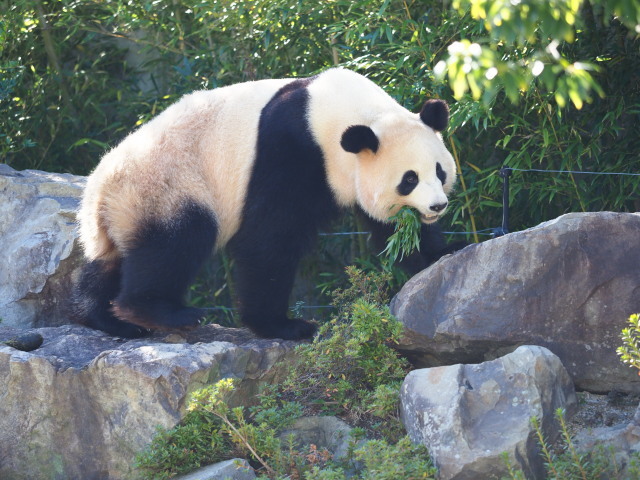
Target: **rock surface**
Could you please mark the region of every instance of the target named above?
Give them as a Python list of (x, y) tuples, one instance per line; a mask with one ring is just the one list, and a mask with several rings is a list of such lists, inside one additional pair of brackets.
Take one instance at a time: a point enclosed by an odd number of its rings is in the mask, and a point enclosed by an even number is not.
[(454, 255), (445, 257), (410, 280), (392, 302), (392, 312), (408, 329), (400, 348), (419, 366), (476, 362), (497, 357), (524, 344), (543, 345), (559, 356), (578, 388), (594, 392), (605, 392), (615, 389), (628, 392), (640, 392), (637, 374), (619, 361), (615, 348), (621, 344), (620, 334), (630, 315), (640, 311), (640, 214), (602, 213), (568, 214), (530, 229), (467, 247)]
[(345, 457), (348, 452), (350, 437), (352, 429), (345, 421), (333, 416), (314, 416), (310, 417), (304, 417), (297, 419), (291, 427), (280, 434), (280, 438), (286, 441), (289, 436), (293, 436), (295, 444), (300, 448), (314, 444), (320, 450), (325, 449), (331, 453), (333, 459), (340, 459)]
[(619, 478), (635, 478), (628, 473), (628, 469), (631, 455), (640, 452), (640, 407), (638, 407), (632, 420), (625, 424), (620, 424), (608, 427), (602, 427), (591, 429), (583, 429), (576, 436), (574, 443), (578, 451), (583, 452), (588, 452), (592, 451), (599, 446), (612, 450), (621, 473)]
[(558, 357), (545, 348), (534, 346), (522, 346), (512, 353), (495, 360), (476, 365), (456, 365), (410, 371), (403, 384), (401, 392), (401, 417), (412, 441), (425, 444), (438, 469), (440, 479), (472, 480), (497, 477), (508, 474), (502, 453), (507, 451), (511, 464), (521, 467), (528, 478), (542, 478), (545, 470), (530, 418), (536, 416), (546, 437), (552, 442), (559, 432), (553, 415), (557, 408), (565, 408), (569, 417), (576, 408), (576, 397), (572, 382)]
[(201, 468), (186, 475), (175, 477), (171, 480), (252, 480), (256, 478), (254, 471), (246, 460), (242, 459), (233, 459), (227, 461), (221, 462)]
[[(125, 341), (81, 326), (66, 326), (34, 329), (45, 339), (41, 348), (28, 353), (0, 344), (0, 476), (3, 480), (76, 479), (121, 479), (136, 478), (132, 467), (135, 454), (149, 444), (158, 426), (170, 428), (182, 418), (188, 395), (193, 390), (224, 377), (234, 377), (242, 380), (234, 401), (249, 404), (259, 385), (280, 374), (276, 362), (289, 356), (296, 342), (258, 340), (245, 330), (231, 329), (210, 325), (186, 334), (180, 343), (165, 343), (161, 335), (145, 339)], [(14, 336), (19, 329), (0, 326), (0, 342)], [(170, 341), (180, 341), (174, 336)]]
[(32, 170), (18, 172), (6, 165), (0, 163), (0, 242), (3, 252), (0, 258), (0, 316), (3, 325), (27, 327), (61, 325), (68, 322), (68, 315), (63, 300), (68, 298), (71, 286), (72, 271), (80, 264), (82, 253), (76, 241), (75, 214), (84, 187), (85, 177), (63, 174), (56, 174)]

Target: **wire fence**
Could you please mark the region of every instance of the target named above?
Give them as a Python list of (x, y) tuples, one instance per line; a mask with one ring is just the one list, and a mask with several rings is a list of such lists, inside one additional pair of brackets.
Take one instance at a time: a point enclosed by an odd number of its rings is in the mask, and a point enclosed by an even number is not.
[(536, 173), (555, 174), (570, 174), (593, 175), (606, 175), (629, 176), (640, 177), (640, 173), (616, 172), (598, 172), (586, 171), (564, 170), (523, 169), (504, 166), (500, 169), (499, 174), (503, 179), (503, 195), (502, 206), (503, 210), (502, 221), (502, 225), (493, 229), (493, 236), (496, 237), (509, 233), (509, 178), (513, 172)]
[[(502, 210), (503, 208), (502, 225), (498, 227), (484, 229), (476, 231), (444, 231), (443, 234), (454, 235), (476, 235), (487, 236), (495, 238), (505, 235), (509, 232), (509, 182), (512, 172), (534, 173), (557, 174), (603, 175), (611, 175), (640, 177), (640, 173), (614, 172), (601, 172), (562, 170), (523, 169), (504, 166), (499, 170), (499, 174), (503, 181)], [(308, 310), (333, 309), (336, 307), (329, 305), (304, 305), (303, 302), (298, 302), (294, 305), (290, 306), (290, 310), (296, 312), (302, 310)], [(370, 235), (372, 232), (364, 231), (354, 231), (350, 232), (323, 232), (318, 235), (328, 237), (337, 236)], [(237, 310), (236, 308), (224, 307), (209, 307), (203, 309), (209, 311), (222, 311), (233, 312)]]

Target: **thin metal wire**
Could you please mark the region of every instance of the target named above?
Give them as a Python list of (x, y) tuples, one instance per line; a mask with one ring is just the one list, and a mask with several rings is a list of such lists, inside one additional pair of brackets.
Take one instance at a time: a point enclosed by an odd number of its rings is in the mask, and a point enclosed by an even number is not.
[[(303, 306), (298, 305), (294, 305), (289, 307), (290, 310), (297, 309), (325, 309), (329, 308), (331, 309), (336, 308), (331, 305), (313, 306), (301, 305)], [(225, 307), (201, 307), (200, 310), (215, 311), (237, 311), (237, 308)]]
[(509, 167), (504, 167), (504, 168), (512, 171), (527, 172), (550, 173), (562, 173), (579, 174), (602, 175), (611, 175), (634, 176), (640, 176), (640, 173), (609, 172), (599, 172), (577, 171), (553, 170), (531, 169), (521, 169)]
[(460, 235), (475, 234), (491, 236), (494, 235), (494, 229), (487, 229), (483, 230), (474, 232), (466, 232), (468, 231), (461, 232), (445, 231), (441, 232), (444, 234), (453, 235)]
[[(640, 176), (640, 173), (606, 172), (569, 171), (561, 170), (524, 169), (508, 167), (502, 167), (506, 170), (522, 172), (553, 173), (587, 174), (592, 175), (611, 175), (634, 176)], [(445, 231), (441, 233), (452, 235), (458, 235), (477, 234), (482, 235), (493, 236), (497, 233), (495, 228), (487, 228), (473, 232), (455, 232)], [(318, 234), (321, 236), (337, 236), (360, 235), (370, 235), (372, 232), (326, 232)], [(315, 306), (299, 305), (289, 306), (289, 310), (298, 309), (335, 309), (335, 307), (330, 305)], [(237, 308), (223, 307), (205, 307), (201, 310), (214, 311), (237, 311)]]

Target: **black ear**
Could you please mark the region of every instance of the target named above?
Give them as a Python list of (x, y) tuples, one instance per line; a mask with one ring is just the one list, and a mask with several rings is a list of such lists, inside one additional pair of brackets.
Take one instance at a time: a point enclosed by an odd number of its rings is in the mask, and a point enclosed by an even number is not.
[(420, 113), (420, 118), (426, 125), (439, 132), (444, 130), (448, 124), (449, 116), (449, 108), (445, 101), (432, 99), (427, 101), (426, 101)]
[(368, 149), (375, 153), (377, 152), (379, 145), (379, 140), (371, 128), (363, 125), (357, 125), (351, 126), (343, 133), (341, 140), (341, 145), (344, 150), (351, 153), (358, 153), (365, 149)]

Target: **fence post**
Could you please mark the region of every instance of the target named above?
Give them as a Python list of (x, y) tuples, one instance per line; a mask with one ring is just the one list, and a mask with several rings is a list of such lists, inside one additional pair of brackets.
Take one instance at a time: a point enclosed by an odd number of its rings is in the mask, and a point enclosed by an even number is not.
[(508, 167), (502, 167), (499, 172), (499, 176), (503, 178), (503, 197), (502, 199), (503, 207), (502, 226), (498, 228), (494, 229), (494, 237), (497, 237), (505, 235), (509, 232), (509, 178), (512, 172), (512, 170)]

